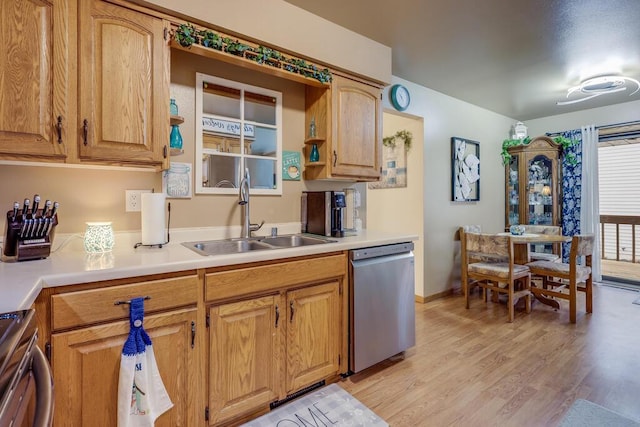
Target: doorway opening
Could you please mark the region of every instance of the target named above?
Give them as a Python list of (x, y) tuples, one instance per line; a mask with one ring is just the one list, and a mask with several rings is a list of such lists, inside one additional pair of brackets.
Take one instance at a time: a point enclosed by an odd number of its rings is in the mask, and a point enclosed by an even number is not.
[(640, 287), (640, 174), (636, 173), (640, 162), (640, 124), (635, 123), (611, 127), (604, 127), (599, 130), (599, 144), (598, 151), (601, 249), (602, 253), (602, 274), (604, 280)]

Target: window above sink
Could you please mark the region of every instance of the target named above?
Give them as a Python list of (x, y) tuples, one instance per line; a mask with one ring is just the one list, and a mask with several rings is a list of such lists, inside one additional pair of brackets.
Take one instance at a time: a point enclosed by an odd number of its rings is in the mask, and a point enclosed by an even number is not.
[(196, 162), (196, 193), (213, 194), (237, 194), (244, 170), (248, 167), (251, 177), (251, 195), (282, 195), (281, 158), (282, 146), (282, 93), (196, 72), (196, 159), (202, 159)]

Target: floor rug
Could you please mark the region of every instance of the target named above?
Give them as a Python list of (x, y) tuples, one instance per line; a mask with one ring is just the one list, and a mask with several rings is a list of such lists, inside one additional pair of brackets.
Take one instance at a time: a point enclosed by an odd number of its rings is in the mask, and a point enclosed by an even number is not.
[(321, 427), (330, 426), (334, 427), (347, 426), (388, 427), (388, 424), (337, 384), (331, 385), (315, 390), (264, 415), (242, 426), (247, 427), (294, 427), (317, 426)]
[(565, 415), (559, 426), (562, 427), (639, 427), (640, 423), (594, 403), (581, 399), (577, 399), (573, 404)]

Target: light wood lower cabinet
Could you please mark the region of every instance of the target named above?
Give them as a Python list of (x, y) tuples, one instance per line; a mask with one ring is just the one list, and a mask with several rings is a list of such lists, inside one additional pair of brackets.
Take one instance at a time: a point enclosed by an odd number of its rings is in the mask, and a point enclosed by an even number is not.
[[(340, 361), (346, 339), (343, 295), (342, 290), (345, 282), (346, 258), (343, 254), (286, 262), (207, 274), (205, 287), (208, 295), (215, 296), (217, 287), (225, 296), (229, 286), (235, 282), (238, 293), (247, 288), (257, 292), (263, 289), (268, 295), (241, 295), (242, 299), (213, 303), (208, 307), (209, 323), (209, 425), (231, 424), (256, 412), (268, 410), (270, 402), (284, 399), (293, 393), (321, 381), (337, 378), (341, 371)], [(265, 288), (265, 283), (269, 283), (269, 289)]]
[(281, 329), (283, 325), (279, 316), (281, 306), (278, 294), (259, 298), (216, 306), (210, 308), (210, 374), (209, 378), (210, 396), (210, 423), (215, 424), (222, 421), (231, 420), (278, 399), (281, 386), (280, 375)]
[[(54, 425), (59, 426), (115, 426), (117, 422), (117, 398), (121, 351), (129, 331), (129, 321), (121, 321), (52, 335), (52, 366), (55, 385), (56, 404), (54, 414)], [(189, 414), (193, 414), (195, 409), (189, 407), (197, 391), (192, 386), (195, 353), (192, 347), (192, 325), (196, 324), (196, 309), (187, 309), (145, 317), (144, 328), (152, 339), (154, 352), (162, 380), (174, 405), (171, 409), (157, 419), (155, 426), (185, 426), (194, 424), (189, 422)]]
[(337, 281), (325, 284), (299, 289), (287, 292), (286, 355), (286, 392), (289, 394), (321, 379), (339, 372), (340, 342), (340, 302), (339, 297), (340, 285)]
[(50, 348), (50, 360), (54, 381), (54, 426), (117, 426), (117, 401), (121, 353), (129, 332), (129, 306), (126, 302), (136, 297), (149, 297), (145, 302), (144, 328), (151, 338), (160, 375), (174, 406), (158, 418), (156, 426), (195, 426), (204, 423), (204, 384), (202, 370), (206, 338), (203, 315), (198, 308), (198, 295), (203, 279), (193, 271), (185, 272), (43, 289), (35, 303), (41, 346)]
[(333, 381), (346, 371), (347, 337), (346, 287), (347, 257), (343, 251), (329, 254), (181, 272), (43, 289), (35, 303), (41, 346), (49, 349), (55, 389), (54, 426), (115, 426), (121, 352), (129, 331), (129, 307), (126, 301), (146, 295), (144, 326), (151, 338), (160, 374), (174, 406), (157, 420), (156, 426), (236, 425), (269, 410), (269, 405), (320, 381)]

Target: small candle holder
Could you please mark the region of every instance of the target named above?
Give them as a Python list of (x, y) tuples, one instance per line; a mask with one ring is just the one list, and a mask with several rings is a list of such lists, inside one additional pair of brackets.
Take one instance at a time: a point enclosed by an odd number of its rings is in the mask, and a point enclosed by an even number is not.
[(87, 253), (102, 253), (111, 251), (113, 249), (115, 242), (114, 234), (111, 222), (86, 222), (86, 229), (84, 237), (84, 248)]

